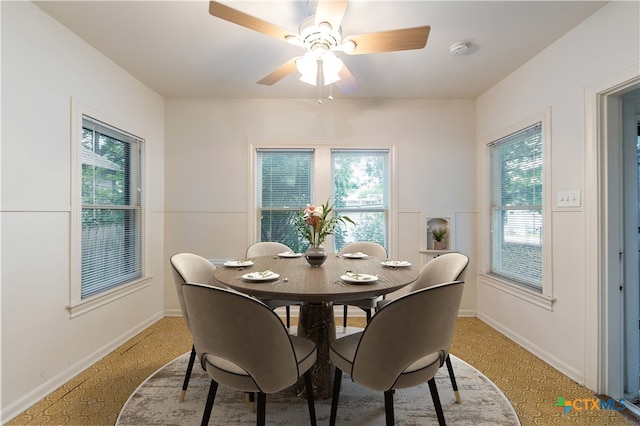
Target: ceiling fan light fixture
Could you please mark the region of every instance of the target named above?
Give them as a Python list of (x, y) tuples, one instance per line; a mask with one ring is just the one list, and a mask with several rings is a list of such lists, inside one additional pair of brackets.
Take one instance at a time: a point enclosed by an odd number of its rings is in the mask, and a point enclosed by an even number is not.
[(302, 74), (299, 80), (310, 85), (316, 86), (317, 84), (317, 73), (313, 73), (311, 74)]
[(341, 44), (339, 45), (334, 48), (335, 51), (341, 51), (346, 53), (350, 53), (354, 51), (356, 47), (356, 43), (352, 40), (346, 40)]
[(332, 33), (333, 29), (330, 23), (326, 22), (322, 22), (317, 25), (319, 32), (323, 35), (329, 35)]
[(312, 52), (307, 52), (303, 57), (296, 60), (296, 66), (301, 75), (301, 80), (309, 84), (316, 85), (317, 69), (318, 69), (317, 58)]
[(298, 36), (294, 35), (287, 35), (284, 40), (290, 44), (300, 47), (303, 47), (304, 45), (302, 41), (300, 40)]
[(322, 63), (323, 83), (325, 85), (331, 84), (341, 79), (339, 74), (343, 66), (343, 61), (337, 57), (333, 52), (326, 52), (322, 59)]
[(321, 84), (328, 85), (340, 80), (339, 74), (344, 64), (342, 60), (336, 57), (334, 53), (329, 50), (321, 49), (317, 49), (306, 53), (303, 57), (296, 60), (296, 66), (301, 75), (300, 80), (306, 83), (314, 86), (318, 84), (318, 72), (320, 67), (321, 77)]

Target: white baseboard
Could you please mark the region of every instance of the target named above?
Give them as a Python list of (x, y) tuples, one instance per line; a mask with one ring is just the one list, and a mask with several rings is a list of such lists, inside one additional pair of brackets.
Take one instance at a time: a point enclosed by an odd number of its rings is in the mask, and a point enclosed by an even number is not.
[(143, 322), (137, 325), (129, 331), (104, 345), (96, 351), (75, 363), (65, 370), (61, 372), (6, 407), (2, 407), (2, 424), (6, 423), (69, 381), (107, 355), (115, 349), (139, 333), (164, 317), (163, 312), (158, 312)]
[(166, 309), (164, 312), (164, 316), (167, 317), (182, 317), (182, 313), (181, 309)]
[(585, 380), (583, 372), (564, 362), (552, 355), (548, 352), (518, 334), (503, 324), (484, 314), (478, 314), (478, 318), (486, 323), (490, 326), (506, 336), (530, 352), (580, 385), (585, 387)]

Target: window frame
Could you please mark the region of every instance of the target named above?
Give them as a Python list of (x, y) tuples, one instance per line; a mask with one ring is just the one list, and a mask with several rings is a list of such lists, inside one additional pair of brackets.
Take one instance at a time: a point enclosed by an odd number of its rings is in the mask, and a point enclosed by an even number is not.
[[(146, 226), (148, 222), (147, 193), (147, 179), (145, 163), (146, 159), (146, 148), (148, 140), (144, 133), (127, 124), (106, 115), (72, 99), (71, 106), (71, 205), (70, 216), (71, 220), (70, 235), (70, 285), (68, 310), (71, 318), (77, 317), (149, 286), (151, 278), (149, 271), (148, 259), (146, 255), (149, 251), (149, 244)], [(82, 145), (83, 119), (86, 116), (144, 140), (140, 150), (140, 175), (141, 185), (143, 189), (140, 200), (141, 205), (140, 224), (140, 254), (141, 276), (88, 297), (82, 298), (82, 213), (83, 209), (82, 196)]]
[[(389, 203), (387, 223), (387, 241), (389, 254), (397, 251), (397, 244), (398, 226), (396, 218), (398, 193), (397, 189), (396, 144), (376, 141), (356, 143), (306, 142), (261, 142), (249, 141), (248, 147), (249, 159), (250, 186), (249, 191), (248, 237), (247, 246), (260, 240), (260, 230), (258, 224), (256, 198), (256, 152), (260, 149), (314, 149), (315, 176), (313, 180), (313, 202), (320, 204), (328, 199), (333, 201), (332, 159), (331, 149), (350, 150), (388, 150), (389, 194)], [(334, 247), (334, 241), (333, 236), (327, 236), (325, 247)], [(327, 167), (323, 168), (325, 163)]]
[[(482, 240), (480, 253), (481, 259), (480, 282), (534, 304), (548, 310), (552, 310), (555, 299), (553, 295), (552, 268), (552, 221), (551, 158), (551, 109), (547, 109), (501, 131), (483, 140), (485, 165), (484, 182), (484, 187), (481, 192), (483, 201), (481, 228)], [(492, 182), (491, 181), (491, 146), (494, 142), (532, 126), (541, 123), (542, 145), (542, 193), (542, 291), (537, 291), (517, 281), (491, 273), (490, 259), (491, 241), (491, 203), (490, 198)]]

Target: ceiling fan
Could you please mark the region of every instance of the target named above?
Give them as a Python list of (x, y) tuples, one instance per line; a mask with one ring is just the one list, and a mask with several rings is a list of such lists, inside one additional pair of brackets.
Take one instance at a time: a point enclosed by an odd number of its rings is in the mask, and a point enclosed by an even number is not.
[(209, 14), (227, 21), (301, 47), (306, 52), (301, 56), (292, 58), (260, 80), (257, 84), (272, 85), (297, 70), (302, 74), (301, 80), (309, 84), (320, 86), (322, 85), (335, 84), (343, 94), (351, 94), (360, 88), (355, 78), (341, 60), (336, 56), (336, 52), (353, 55), (419, 49), (425, 47), (431, 26), (426, 26), (353, 35), (342, 38), (341, 23), (348, 4), (348, 0), (308, 0), (310, 7), (315, 5), (315, 13), (304, 20), (296, 33), (235, 9), (216, 1), (210, 1)]

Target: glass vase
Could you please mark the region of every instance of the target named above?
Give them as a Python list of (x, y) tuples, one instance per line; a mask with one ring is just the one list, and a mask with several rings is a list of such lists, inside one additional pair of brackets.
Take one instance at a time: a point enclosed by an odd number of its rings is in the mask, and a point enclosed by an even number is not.
[(325, 261), (327, 257), (327, 253), (323, 247), (316, 247), (310, 246), (305, 253), (305, 257), (308, 263), (313, 267), (318, 267), (322, 265)]

